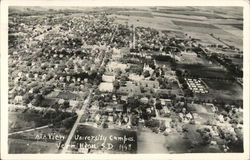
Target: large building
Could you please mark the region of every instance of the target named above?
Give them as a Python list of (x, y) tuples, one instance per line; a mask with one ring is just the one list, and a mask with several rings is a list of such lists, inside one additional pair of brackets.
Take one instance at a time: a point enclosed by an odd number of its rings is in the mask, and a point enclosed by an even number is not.
[(115, 76), (113, 75), (105, 75), (105, 73), (102, 77), (102, 81), (107, 82), (114, 82), (115, 80)]
[(99, 90), (103, 92), (113, 92), (114, 89), (113, 84), (113, 83), (106, 82), (102, 82), (99, 86)]
[(123, 72), (125, 72), (125, 69), (129, 68), (128, 67), (128, 65), (127, 64), (123, 64), (118, 62), (113, 62), (113, 61), (109, 63), (108, 63), (106, 68), (108, 72), (113, 72), (117, 69), (119, 69)]

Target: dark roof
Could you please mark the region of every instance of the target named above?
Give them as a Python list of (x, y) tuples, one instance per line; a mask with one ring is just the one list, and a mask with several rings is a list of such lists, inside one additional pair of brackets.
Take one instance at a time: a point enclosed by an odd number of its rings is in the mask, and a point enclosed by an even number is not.
[(69, 92), (63, 92), (55, 91), (51, 93), (47, 96), (50, 98), (57, 98), (67, 100), (72, 100), (80, 98), (79, 97), (79, 95)]

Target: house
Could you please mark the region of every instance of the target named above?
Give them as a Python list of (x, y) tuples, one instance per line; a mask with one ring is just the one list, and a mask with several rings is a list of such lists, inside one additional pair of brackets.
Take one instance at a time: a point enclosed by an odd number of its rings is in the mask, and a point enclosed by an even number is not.
[(58, 102), (58, 104), (63, 104), (65, 100), (63, 99), (59, 99)]
[(69, 105), (73, 108), (80, 106), (79, 105), (79, 101), (73, 100), (69, 100)]
[(114, 89), (113, 84), (114, 83), (106, 82), (102, 82), (101, 84), (100, 82), (99, 89), (101, 92), (113, 92)]
[(95, 116), (95, 121), (98, 122), (100, 120), (101, 116), (102, 115), (98, 114)]
[(144, 71), (148, 70), (151, 76), (152, 74), (154, 71), (155, 70), (150, 67), (149, 66), (149, 65), (144, 64), (143, 71)]
[(109, 115), (108, 117), (108, 121), (110, 122), (114, 122), (112, 121), (114, 120), (112, 115)]
[(164, 113), (170, 113), (170, 111), (167, 106), (164, 106), (163, 109)]
[(121, 100), (127, 102), (128, 98), (128, 96), (126, 96), (122, 95), (121, 98)]
[(114, 107), (116, 112), (122, 112), (123, 110), (123, 105), (118, 104), (114, 105)]
[(15, 104), (19, 104), (22, 103), (23, 99), (23, 97), (21, 96), (15, 96), (14, 101)]
[(119, 54), (112, 54), (112, 59), (117, 61), (121, 59), (122, 59), (123, 56)]
[(218, 108), (216, 106), (215, 107), (213, 103), (205, 103), (205, 106), (207, 110), (213, 113), (213, 112), (218, 111)]
[(165, 106), (166, 105), (171, 104), (171, 99), (160, 99), (161, 105)]
[(147, 97), (143, 97), (140, 99), (140, 103), (141, 102), (145, 104), (146, 104), (150, 101), (149, 100)]
[(105, 111), (109, 112), (113, 112), (114, 111), (114, 107), (112, 105), (108, 105), (108, 107), (107, 105)]

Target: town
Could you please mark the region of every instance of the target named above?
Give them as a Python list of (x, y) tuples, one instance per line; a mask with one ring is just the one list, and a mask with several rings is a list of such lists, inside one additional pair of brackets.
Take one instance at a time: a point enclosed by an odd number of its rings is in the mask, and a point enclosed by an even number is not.
[[(218, 14), (210, 15), (204, 11), (197, 11), (189, 8), (182, 14), (173, 8), (165, 9), (150, 7), (146, 9), (121, 8), (83, 9), (44, 9), (28, 7), (12, 7), (9, 12), (9, 47), (8, 53), (9, 73), (9, 153), (146, 153), (176, 153), (243, 152), (243, 60), (242, 43), (238, 40), (228, 42), (220, 33), (225, 33), (213, 24), (201, 23), (202, 19), (198, 19), (194, 22), (182, 21), (181, 18), (187, 18), (184, 13), (199, 14), (211, 21), (222, 18)], [(173, 27), (158, 28), (150, 22), (146, 23), (151, 18), (153, 12), (155, 17), (165, 18), (165, 14), (171, 16), (176, 14), (176, 18), (171, 19)], [(49, 135), (56, 135), (64, 138), (35, 138), (39, 135), (43, 137)], [(109, 138), (105, 141), (94, 138), (101, 135)], [(243, 21), (239, 17), (230, 20)], [(238, 24), (236, 31), (242, 34)], [(76, 137), (91, 137), (89, 138), (74, 138)], [(228, 37), (232, 36), (231, 32)]]

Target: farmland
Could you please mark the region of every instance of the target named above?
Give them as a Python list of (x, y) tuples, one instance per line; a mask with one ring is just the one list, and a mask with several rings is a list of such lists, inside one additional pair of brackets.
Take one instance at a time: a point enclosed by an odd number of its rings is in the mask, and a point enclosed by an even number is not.
[(173, 22), (176, 26), (177, 25), (185, 27), (196, 27), (200, 28), (198, 27), (209, 29), (218, 29), (218, 28), (210, 24), (203, 23), (199, 23), (195, 22), (197, 23), (192, 22), (182, 21), (173, 20)]
[[(202, 40), (206, 41), (211, 38), (207, 35), (211, 33), (215, 34), (227, 43), (231, 45), (235, 45), (242, 50), (242, 39), (239, 37), (242, 37), (242, 23), (238, 23), (243, 20), (239, 18), (232, 18), (232, 15), (239, 15), (234, 11), (229, 10), (226, 14), (218, 9), (214, 9), (216, 14), (209, 12), (205, 9), (197, 10), (191, 7), (187, 10), (183, 11), (181, 7), (179, 8), (168, 7), (168, 8), (161, 9), (155, 10), (153, 7), (149, 10), (145, 9), (137, 10), (129, 9), (121, 11), (111, 11), (111, 16), (116, 18), (116, 22), (124, 24), (127, 20), (128, 24), (132, 24), (137, 26), (141, 26), (150, 27), (161, 30), (183, 31), (192, 35), (196, 38), (203, 36)], [(221, 42), (214, 40), (216, 39), (212, 39), (208, 42), (215, 42), (219, 44)]]
[(177, 67), (179, 69), (187, 71), (190, 75), (190, 76), (202, 78), (220, 79), (231, 79), (233, 78), (229, 72), (228, 72), (224, 69), (223, 68), (205, 65), (189, 64), (178, 64)]
[(203, 79), (203, 80), (207, 85), (209, 88), (211, 94), (216, 95), (214, 96), (218, 99), (223, 99), (230, 100), (228, 99), (242, 100), (243, 98), (243, 96), (242, 87), (238, 84), (234, 82), (228, 81), (219, 80), (207, 79)]

